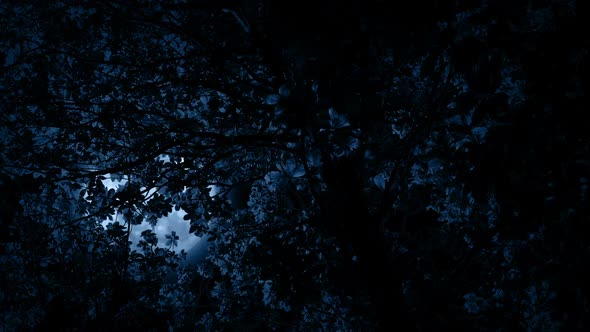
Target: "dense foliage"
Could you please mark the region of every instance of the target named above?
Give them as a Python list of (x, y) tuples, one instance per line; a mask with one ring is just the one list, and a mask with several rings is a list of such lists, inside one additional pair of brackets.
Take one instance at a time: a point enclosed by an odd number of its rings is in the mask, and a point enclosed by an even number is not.
[[(589, 248), (590, 125), (581, 118), (587, 107), (588, 36), (583, 33), (589, 21), (582, 1), (416, 1), (397, 6), (381, 1), (224, 1), (3, 1), (0, 5), (0, 189), (0, 330), (295, 330), (308, 331), (472, 329), (487, 330), (570, 330), (590, 327)], [(179, 237), (172, 232), (162, 248), (153, 230), (144, 231), (137, 247), (129, 245), (131, 229), (145, 221), (154, 225), (171, 212), (183, 209), (194, 233), (209, 240), (207, 259), (196, 267), (185, 266), (182, 255), (174, 252)], [(122, 182), (116, 189), (105, 187), (106, 179)]]

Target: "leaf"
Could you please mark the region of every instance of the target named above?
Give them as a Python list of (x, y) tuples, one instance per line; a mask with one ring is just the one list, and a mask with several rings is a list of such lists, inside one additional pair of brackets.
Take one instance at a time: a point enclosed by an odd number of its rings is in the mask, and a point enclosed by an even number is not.
[(466, 144), (471, 142), (472, 141), (468, 138), (464, 138), (460, 141), (455, 143), (454, 146), (455, 150), (459, 150), (461, 148)]
[(277, 163), (277, 168), (284, 173), (292, 177), (300, 177), (304, 175), (305, 175), (305, 171), (304, 167), (295, 160), (294, 159), (290, 159), (283, 163)]
[(454, 116), (447, 118), (446, 121), (448, 125), (453, 125), (462, 126), (464, 123), (463, 118), (459, 115), (454, 115)]
[(352, 138), (349, 138), (346, 144), (351, 152), (359, 148), (360, 144), (360, 143), (359, 139), (355, 137), (350, 137)]
[(315, 149), (316, 150), (309, 151), (307, 152), (306, 159), (308, 166), (313, 167), (318, 167), (320, 166), (321, 158), (321, 154), (319, 150)]
[(472, 134), (476, 137), (479, 143), (483, 143), (485, 141), (485, 137), (487, 136), (488, 129), (484, 127), (476, 127), (471, 130)]
[(167, 240), (165, 245), (173, 249), (174, 248), (178, 245), (178, 243), (179, 237), (177, 236), (175, 231), (171, 231), (171, 233), (165, 236)]
[(281, 85), (281, 87), (279, 89), (279, 95), (283, 97), (288, 97), (290, 95), (290, 91), (288, 87), (285, 85)]
[(329, 108), (330, 124), (331, 128), (337, 129), (346, 127), (350, 126), (350, 125), (345, 116), (337, 113), (333, 108)]
[(269, 95), (265, 98), (264, 103), (266, 105), (274, 105), (278, 104), (280, 99), (280, 95), (274, 94), (270, 94), (272, 95)]
[(373, 179), (374, 182), (377, 187), (381, 190), (385, 190), (386, 183), (385, 178), (383, 174), (377, 174)]
[(285, 185), (289, 180), (285, 175), (283, 172), (275, 171), (271, 171), (265, 175), (264, 179), (266, 183), (268, 189), (272, 192), (273, 192)]
[(435, 174), (440, 170), (442, 170), (444, 166), (443, 165), (440, 159), (434, 158), (435, 159), (431, 159), (428, 163), (428, 174)]

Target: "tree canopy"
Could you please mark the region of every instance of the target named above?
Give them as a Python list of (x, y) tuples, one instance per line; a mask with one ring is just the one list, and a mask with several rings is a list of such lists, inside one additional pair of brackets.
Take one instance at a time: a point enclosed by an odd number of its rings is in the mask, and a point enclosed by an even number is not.
[[(380, 1), (307, 1), (291, 3), (270, 0), (176, 1), (8, 1), (0, 2), (0, 188), (0, 330), (260, 330), (323, 331), (469, 329), (492, 330), (568, 330), (589, 327), (589, 231), (590, 127), (581, 117), (587, 108), (588, 17), (583, 3), (571, 0), (466, 2), (425, 0), (396, 5)], [(145, 230), (136, 249), (130, 242), (131, 229), (145, 221), (155, 226), (165, 215), (182, 209), (193, 233), (208, 240), (206, 259), (195, 267), (183, 265), (184, 253), (174, 253), (179, 237), (173, 231), (162, 248), (154, 231)], [(105, 187), (106, 179), (122, 183), (116, 188)]]

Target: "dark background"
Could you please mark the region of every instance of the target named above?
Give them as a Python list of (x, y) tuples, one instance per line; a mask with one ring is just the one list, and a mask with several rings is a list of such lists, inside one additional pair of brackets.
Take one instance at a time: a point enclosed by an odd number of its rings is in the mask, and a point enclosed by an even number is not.
[[(2, 77), (1, 133), (0, 329), (33, 330), (260, 330), (574, 330), (588, 327), (590, 290), (584, 281), (590, 278), (588, 233), (589, 129), (583, 115), (587, 111), (588, 11), (579, 1), (413, 1), (402, 5), (381, 1), (242, 1), (27, 3), (8, 1), (0, 4)], [(197, 269), (185, 267), (172, 251), (157, 248), (155, 234), (145, 231), (140, 252), (129, 250), (131, 226), (166, 215), (174, 208), (184, 209), (194, 234), (210, 236), (209, 256)], [(109, 192), (98, 180), (113, 173), (131, 179), (128, 185)], [(116, 211), (125, 218), (103, 230), (101, 222)], [(223, 189), (217, 197), (208, 196), (209, 184)], [(158, 193), (147, 201), (145, 188), (158, 188)], [(155, 160), (159, 155), (171, 155), (170, 163)], [(293, 165), (304, 173), (289, 171), (284, 165)]]

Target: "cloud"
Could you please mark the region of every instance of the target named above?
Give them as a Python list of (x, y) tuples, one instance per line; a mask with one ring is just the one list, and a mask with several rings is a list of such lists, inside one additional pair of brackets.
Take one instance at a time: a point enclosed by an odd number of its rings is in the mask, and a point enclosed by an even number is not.
[[(179, 238), (178, 243), (174, 250), (178, 252), (184, 249), (187, 253), (199, 241), (199, 237), (189, 233), (190, 223), (182, 218), (187, 214), (182, 208), (178, 211), (174, 210), (165, 217), (159, 218), (157, 223), (154, 228), (148, 223), (144, 221), (141, 225), (133, 225), (130, 236), (132, 243), (131, 250), (138, 250), (137, 244), (141, 239), (141, 234), (144, 230), (151, 229), (156, 233), (158, 240), (158, 246), (163, 248), (166, 247), (166, 235), (174, 231)], [(125, 179), (113, 181), (110, 174), (106, 174), (106, 179), (102, 181), (105, 186), (110, 189), (116, 189), (127, 182)], [(105, 220), (102, 224), (105, 229), (108, 224), (118, 220), (117, 216), (113, 214), (113, 221)]]
[[(190, 226), (189, 222), (183, 219), (186, 212), (182, 210), (174, 211), (167, 216), (159, 219), (156, 226), (153, 229), (158, 238), (158, 247), (166, 247), (165, 244), (166, 240), (165, 236), (175, 230), (177, 236), (179, 237), (178, 244), (174, 250), (179, 253), (182, 250), (188, 251), (195, 246), (199, 239), (200, 238), (189, 232)], [(137, 249), (137, 244), (141, 237), (141, 232), (148, 229), (152, 229), (152, 226), (148, 222), (143, 222), (142, 224), (133, 226), (130, 240), (133, 242), (132, 249)]]

